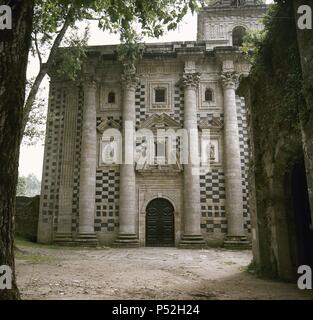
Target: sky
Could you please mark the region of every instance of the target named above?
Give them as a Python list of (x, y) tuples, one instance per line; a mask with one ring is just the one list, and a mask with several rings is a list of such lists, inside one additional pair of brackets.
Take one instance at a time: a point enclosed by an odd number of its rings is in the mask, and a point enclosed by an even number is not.
[[(40, 142), (33, 146), (22, 145), (20, 151), (19, 174), (21, 176), (26, 176), (33, 173), (40, 181), (41, 179), (43, 162), (44, 146), (44, 142)], [(143, 42), (160, 42), (183, 41), (196, 41), (197, 25), (197, 16), (188, 13), (180, 24), (176, 30), (168, 32), (163, 36), (157, 39), (153, 38), (144, 38)], [(90, 37), (88, 45), (92, 45), (119, 44), (119, 35), (101, 31), (97, 27), (96, 21), (90, 24)], [(35, 75), (38, 70), (38, 66), (35, 60), (30, 58), (28, 73), (28, 77)], [(44, 84), (46, 95), (48, 99), (48, 79), (45, 79)], [(85, 25), (81, 24), (82, 31)], [(267, 3), (271, 3), (273, 1), (268, 0)]]

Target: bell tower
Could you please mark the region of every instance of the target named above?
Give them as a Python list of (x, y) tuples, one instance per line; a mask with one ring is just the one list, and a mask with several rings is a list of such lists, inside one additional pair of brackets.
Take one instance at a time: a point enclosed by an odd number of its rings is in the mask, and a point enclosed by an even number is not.
[(211, 2), (200, 11), (198, 15), (198, 19), (197, 40), (206, 42), (207, 49), (212, 49), (217, 46), (237, 46), (241, 44), (244, 33), (249, 30), (259, 30), (263, 28), (261, 21), (261, 19), (265, 12), (267, 7), (262, 0), (216, 0)]

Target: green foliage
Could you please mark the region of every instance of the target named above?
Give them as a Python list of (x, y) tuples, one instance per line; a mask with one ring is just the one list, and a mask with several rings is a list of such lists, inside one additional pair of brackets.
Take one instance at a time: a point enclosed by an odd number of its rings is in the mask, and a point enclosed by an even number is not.
[[(25, 106), (24, 123), (31, 122), (26, 127), (26, 134), (29, 141), (33, 143), (33, 138), (39, 138), (42, 133), (36, 131), (36, 116), (40, 103), (36, 103), (34, 97), (37, 93), (39, 86), (47, 72), (52, 71), (67, 80), (76, 80), (86, 54), (85, 49), (88, 39), (88, 27), (81, 37), (76, 27), (78, 22), (89, 20), (96, 20), (100, 29), (120, 34), (121, 45), (118, 50), (119, 59), (123, 62), (125, 68), (132, 71), (135, 61), (139, 59), (143, 50), (143, 46), (139, 44), (141, 36), (161, 37), (165, 31), (175, 29), (189, 9), (194, 13), (200, 6), (203, 0), (160, 0), (156, 1), (144, 0), (35, 0), (33, 31), (32, 54), (38, 57), (40, 69), (35, 81), (34, 89), (28, 97)], [(57, 50), (60, 45), (68, 47), (62, 51), (62, 60), (57, 57)], [(33, 114), (29, 113), (33, 107)]]
[(165, 30), (174, 30), (182, 19), (189, 9), (194, 13), (200, 6), (200, 1), (194, 0), (160, 0), (156, 1), (146, 0), (67, 0), (60, 1), (50, 0), (37, 0), (36, 3), (34, 19), (34, 32), (44, 34), (45, 40), (49, 40), (51, 34), (56, 33), (63, 24), (66, 19), (70, 20), (72, 27), (77, 21), (88, 20), (97, 20), (99, 28), (113, 32), (119, 32), (121, 35), (121, 40), (127, 42), (130, 38), (135, 30), (139, 25), (142, 34), (157, 37), (161, 36)]
[(18, 196), (22, 196), (33, 197), (40, 194), (41, 184), (41, 183), (34, 174), (29, 174), (27, 177), (21, 176), (18, 178), (17, 195)]
[(289, 18), (294, 15), (292, 5), (283, 1), (271, 6), (270, 9), (264, 19), (265, 30), (258, 33), (251, 33), (247, 36), (242, 50), (248, 55), (252, 65), (251, 73), (249, 78), (254, 94), (254, 106), (253, 115), (258, 125), (258, 130), (266, 131), (268, 135), (263, 135), (264, 143), (274, 146), (283, 128), (289, 130), (289, 132), (297, 132), (299, 127), (298, 120), (298, 111), (299, 107), (303, 102), (303, 97), (301, 91), (301, 70), (298, 49), (296, 39), (296, 29), (293, 20)]
[(81, 71), (82, 64), (86, 56), (86, 49), (89, 36), (89, 28), (85, 29), (84, 36), (80, 38), (75, 31), (76, 27), (67, 37), (64, 42), (66, 49), (62, 51), (62, 59), (54, 62), (52, 68), (56, 70), (58, 75), (63, 79), (72, 81), (76, 81)]
[(251, 31), (246, 33), (248, 34), (245, 35), (243, 44), (241, 48), (240, 48), (248, 60), (252, 65), (256, 62), (256, 58), (259, 54), (267, 34), (266, 28), (265, 30), (257, 31)]
[(125, 42), (118, 46), (117, 52), (118, 56), (118, 60), (122, 63), (126, 72), (133, 73), (135, 70), (135, 64), (142, 56), (144, 49), (144, 44), (139, 42), (139, 38), (137, 37), (133, 37), (131, 41)]
[(24, 177), (19, 177), (17, 187), (17, 196), (24, 196), (26, 193), (26, 178)]
[[(44, 89), (40, 89), (33, 104), (31, 112), (30, 112), (28, 121), (25, 129), (22, 141), (23, 145), (29, 145), (27, 146), (35, 145), (43, 140), (45, 133), (46, 124), (47, 104), (47, 98), (45, 97), (45, 93)], [(27, 83), (27, 87), (26, 91), (30, 91), (30, 88), (33, 84), (34, 79), (30, 79)]]

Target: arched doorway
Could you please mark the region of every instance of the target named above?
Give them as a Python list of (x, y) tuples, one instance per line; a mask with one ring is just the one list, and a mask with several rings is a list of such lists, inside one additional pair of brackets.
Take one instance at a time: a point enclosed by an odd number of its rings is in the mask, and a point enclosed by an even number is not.
[(175, 231), (174, 222), (174, 208), (172, 204), (167, 200), (163, 198), (158, 198), (149, 202), (146, 209), (146, 246), (164, 247), (169, 246), (175, 246), (175, 239), (174, 235)]
[(241, 26), (238, 26), (234, 28), (232, 32), (232, 36), (233, 46), (238, 46), (238, 47), (242, 46), (244, 37), (246, 33), (246, 29), (245, 28)]

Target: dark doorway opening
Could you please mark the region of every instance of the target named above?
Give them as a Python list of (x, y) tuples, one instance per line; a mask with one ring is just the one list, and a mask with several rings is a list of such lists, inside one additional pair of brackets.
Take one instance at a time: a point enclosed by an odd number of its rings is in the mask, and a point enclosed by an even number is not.
[(167, 200), (163, 198), (158, 198), (151, 201), (148, 205), (146, 209), (146, 246), (161, 247), (170, 247), (175, 245), (175, 239), (174, 235), (175, 231), (174, 224), (174, 209), (171, 203)]
[(241, 47), (243, 43), (244, 37), (246, 33), (246, 29), (245, 28), (241, 26), (238, 26), (234, 28), (232, 33), (233, 45), (234, 46)]
[(297, 162), (294, 166), (292, 172), (291, 180), (292, 186), (292, 193), (294, 212), (295, 229), (296, 247), (296, 261), (297, 267), (300, 265), (308, 265), (313, 267), (313, 231), (311, 228), (312, 225), (310, 207), (305, 168), (305, 164), (302, 158), (301, 161)]

